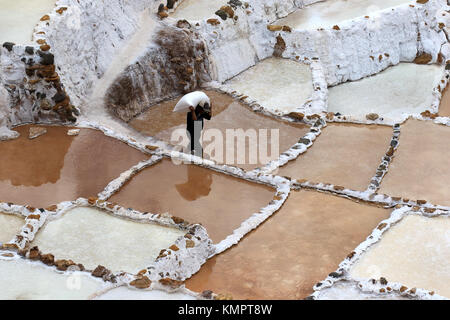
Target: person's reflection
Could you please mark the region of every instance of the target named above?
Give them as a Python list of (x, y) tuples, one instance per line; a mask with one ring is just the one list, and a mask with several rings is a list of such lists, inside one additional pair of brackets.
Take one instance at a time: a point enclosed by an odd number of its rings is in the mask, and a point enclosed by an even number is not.
[(193, 165), (187, 165), (187, 181), (184, 183), (175, 185), (176, 189), (182, 197), (188, 201), (194, 201), (201, 197), (209, 195), (211, 189), (212, 179), (212, 175), (210, 172), (202, 170)]

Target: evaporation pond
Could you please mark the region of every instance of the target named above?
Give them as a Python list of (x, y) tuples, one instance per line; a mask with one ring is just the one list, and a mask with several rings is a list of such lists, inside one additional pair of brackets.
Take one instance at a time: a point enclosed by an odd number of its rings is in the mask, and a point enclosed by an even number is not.
[(66, 212), (63, 216), (55, 220), (50, 221), (40, 230), (32, 244), (38, 246), (41, 251), (47, 253), (52, 253), (56, 259), (70, 259), (78, 263), (82, 263), (86, 269), (93, 270), (100, 264), (115, 272), (120, 271), (135, 273), (153, 264), (162, 249), (165, 249), (175, 243), (176, 239), (186, 233), (176, 228), (172, 228), (150, 223), (139, 222), (111, 215), (98, 209), (85, 207), (79, 207)]

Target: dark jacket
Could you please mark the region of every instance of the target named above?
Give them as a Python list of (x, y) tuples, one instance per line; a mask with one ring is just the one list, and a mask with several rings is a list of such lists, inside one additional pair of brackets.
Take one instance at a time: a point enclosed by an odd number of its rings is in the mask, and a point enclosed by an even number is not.
[[(196, 115), (197, 117), (197, 121), (201, 121), (201, 126), (202, 130), (204, 126), (204, 119), (209, 120), (211, 119), (211, 114), (206, 112), (204, 112), (203, 108), (199, 106), (197, 106), (195, 110)], [(192, 114), (193, 113), (189, 112), (187, 114), (187, 131), (192, 132), (194, 131), (194, 121), (192, 118)]]

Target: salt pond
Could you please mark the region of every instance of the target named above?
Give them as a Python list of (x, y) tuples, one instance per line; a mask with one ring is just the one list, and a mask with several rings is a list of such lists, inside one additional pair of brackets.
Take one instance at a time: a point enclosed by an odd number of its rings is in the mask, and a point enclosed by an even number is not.
[(359, 204), (349, 200), (316, 192), (301, 191), (291, 193), (287, 201), (281, 209), (267, 221), (245, 237), (239, 244), (210, 259), (204, 264), (199, 272), (186, 282), (186, 286), (191, 290), (199, 292), (210, 289), (218, 293), (231, 293), (234, 299), (302, 299), (311, 294), (314, 284), (324, 279), (331, 271), (336, 270), (339, 264), (353, 248), (367, 237), (380, 220), (387, 218), (389, 211), (381, 208)]
[(448, 182), (450, 178), (450, 171), (448, 165), (448, 160), (450, 156), (450, 151), (448, 142), (450, 138), (450, 127), (435, 124), (429, 121), (408, 120), (406, 123), (400, 126), (401, 133), (399, 145), (389, 169), (380, 186), (380, 192), (392, 196), (397, 196), (407, 198), (413, 200), (426, 200), (437, 205), (441, 205), (450, 206), (450, 190), (448, 186)]
[(32, 263), (21, 259), (11, 260), (4, 260), (0, 259), (0, 272), (2, 275), (0, 278), (0, 300), (72, 300), (87, 299), (98, 290), (102, 289), (105, 285), (103, 281), (93, 278), (85, 273), (77, 272), (65, 273), (57, 272), (55, 269), (47, 267), (39, 262)]
[(68, 127), (54, 127), (46, 126), (47, 133), (32, 140), (28, 139), (29, 125), (14, 129), (22, 134), (18, 139), (0, 142), (0, 193), (2, 201), (33, 206), (39, 208), (65, 201), (75, 200), (79, 197), (86, 197), (95, 196), (104, 189), (109, 182), (140, 161), (150, 157), (143, 153), (117, 140), (106, 136), (100, 131), (82, 128), (78, 136), (67, 136)]
[(225, 83), (226, 85), (255, 100), (261, 105), (271, 111), (284, 114), (294, 111), (296, 107), (301, 107), (311, 96), (313, 91), (311, 70), (309, 66), (305, 64), (291, 60), (278, 58), (268, 58), (258, 63)]
[(377, 279), (382, 276), (391, 281), (400, 283), (410, 288), (415, 287), (429, 290), (450, 298), (450, 289), (448, 285), (450, 278), (450, 268), (448, 264), (450, 257), (450, 218), (446, 217), (429, 218), (415, 215), (409, 215), (395, 225), (383, 235), (381, 241), (372, 246), (360, 259), (350, 271), (351, 275), (356, 278), (373, 278)]
[[(204, 133), (216, 131), (218, 138), (204, 136), (204, 158), (213, 158), (216, 162), (236, 166), (248, 170), (260, 167), (272, 160), (278, 159), (280, 153), (287, 150), (291, 147), (310, 130), (307, 125), (284, 122), (254, 112), (228, 95), (212, 91), (205, 91), (211, 99), (212, 105), (212, 117), (210, 121), (205, 120)], [(130, 122), (131, 126), (142, 133), (153, 136), (166, 142), (176, 145), (180, 138), (189, 143), (186, 133), (186, 113), (176, 113), (172, 111), (179, 98), (177, 98), (153, 106), (141, 115)], [(228, 130), (238, 133), (234, 130), (243, 130), (241, 137), (247, 132), (254, 133), (257, 140), (251, 141), (247, 139), (241, 143), (243, 152), (239, 152), (239, 140), (227, 135)], [(216, 141), (222, 141), (223, 145), (218, 147), (217, 150), (212, 150)], [(250, 158), (250, 154), (255, 155), (254, 159)], [(237, 156), (243, 156), (242, 160)], [(264, 134), (259, 130), (264, 130)]]
[(4, 42), (13, 42), (17, 44), (30, 44), (32, 39), (32, 35), (34, 28), (39, 22), (41, 17), (50, 13), (55, 6), (56, 0), (0, 0), (0, 45)]
[(13, 239), (15, 235), (19, 234), (21, 229), (24, 225), (24, 219), (18, 216), (9, 214), (5, 214), (0, 212), (0, 244), (3, 243), (8, 242)]
[(167, 248), (174, 243), (176, 239), (186, 233), (178, 229), (147, 223), (142, 223), (112, 216), (97, 209), (81, 207), (70, 210), (59, 219), (49, 222), (39, 232), (32, 244), (39, 247), (42, 252), (51, 253), (58, 259), (71, 259), (77, 263), (81, 263), (88, 269), (93, 270), (100, 264), (115, 272), (124, 271), (135, 273), (151, 265), (155, 260), (161, 250)]
[(409, 0), (385, 0), (381, 1), (377, 0), (328, 0), (316, 3), (297, 10), (286, 17), (279, 20), (274, 24), (281, 25), (287, 25), (296, 29), (306, 29), (329, 28), (343, 21), (353, 19), (362, 16), (371, 15), (378, 11), (403, 4), (414, 2)]
[(191, 223), (200, 223), (206, 228), (211, 239), (216, 243), (222, 240), (240, 226), (242, 222), (267, 205), (274, 197), (275, 189), (262, 185), (239, 179), (194, 165), (179, 164), (175, 165), (169, 160), (164, 160), (144, 170), (135, 176), (120, 189), (118, 193), (111, 197), (110, 201), (145, 212), (160, 213), (168, 212), (173, 215), (180, 217)]
[(180, 3), (174, 12), (169, 15), (172, 17), (178, 19), (183, 19), (196, 21), (213, 17), (215, 12), (220, 9), (220, 7), (227, 4), (227, 0), (185, 0)]
[(389, 143), (392, 136), (392, 128), (385, 126), (370, 126), (347, 124), (328, 124), (328, 127), (322, 129), (322, 133), (315, 141), (313, 145), (308, 151), (279, 169), (278, 174), (283, 176), (287, 176), (298, 179), (306, 179), (313, 182), (329, 183), (360, 191), (366, 190), (382, 159), (389, 146)]
[(401, 63), (375, 75), (358, 81), (348, 82), (329, 88), (328, 111), (354, 117), (358, 119), (365, 120), (365, 116), (370, 113), (375, 113), (384, 118), (392, 123), (400, 122), (412, 114), (418, 114), (430, 108), (433, 96), (432, 91), (440, 82), (443, 72), (443, 67), (436, 65), (420, 65), (412, 63)]

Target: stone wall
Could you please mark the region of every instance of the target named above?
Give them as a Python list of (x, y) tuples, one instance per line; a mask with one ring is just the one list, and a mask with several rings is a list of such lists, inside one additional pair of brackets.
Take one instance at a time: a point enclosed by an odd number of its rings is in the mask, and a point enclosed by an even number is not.
[[(0, 85), (2, 88), (0, 94), (3, 97), (0, 103), (0, 127), (4, 127), (3, 131), (7, 134), (4, 138), (8, 138), (8, 128), (26, 123), (34, 123), (38, 122), (51, 123), (59, 123), (72, 122), (76, 120), (73, 114), (78, 111), (73, 108), (63, 86), (60, 81), (54, 62), (54, 58), (52, 54), (43, 50), (38, 46), (29, 46), (15, 45), (12, 43), (5, 43), (0, 49)], [(18, 135), (9, 132), (9, 137), (12, 138)]]

